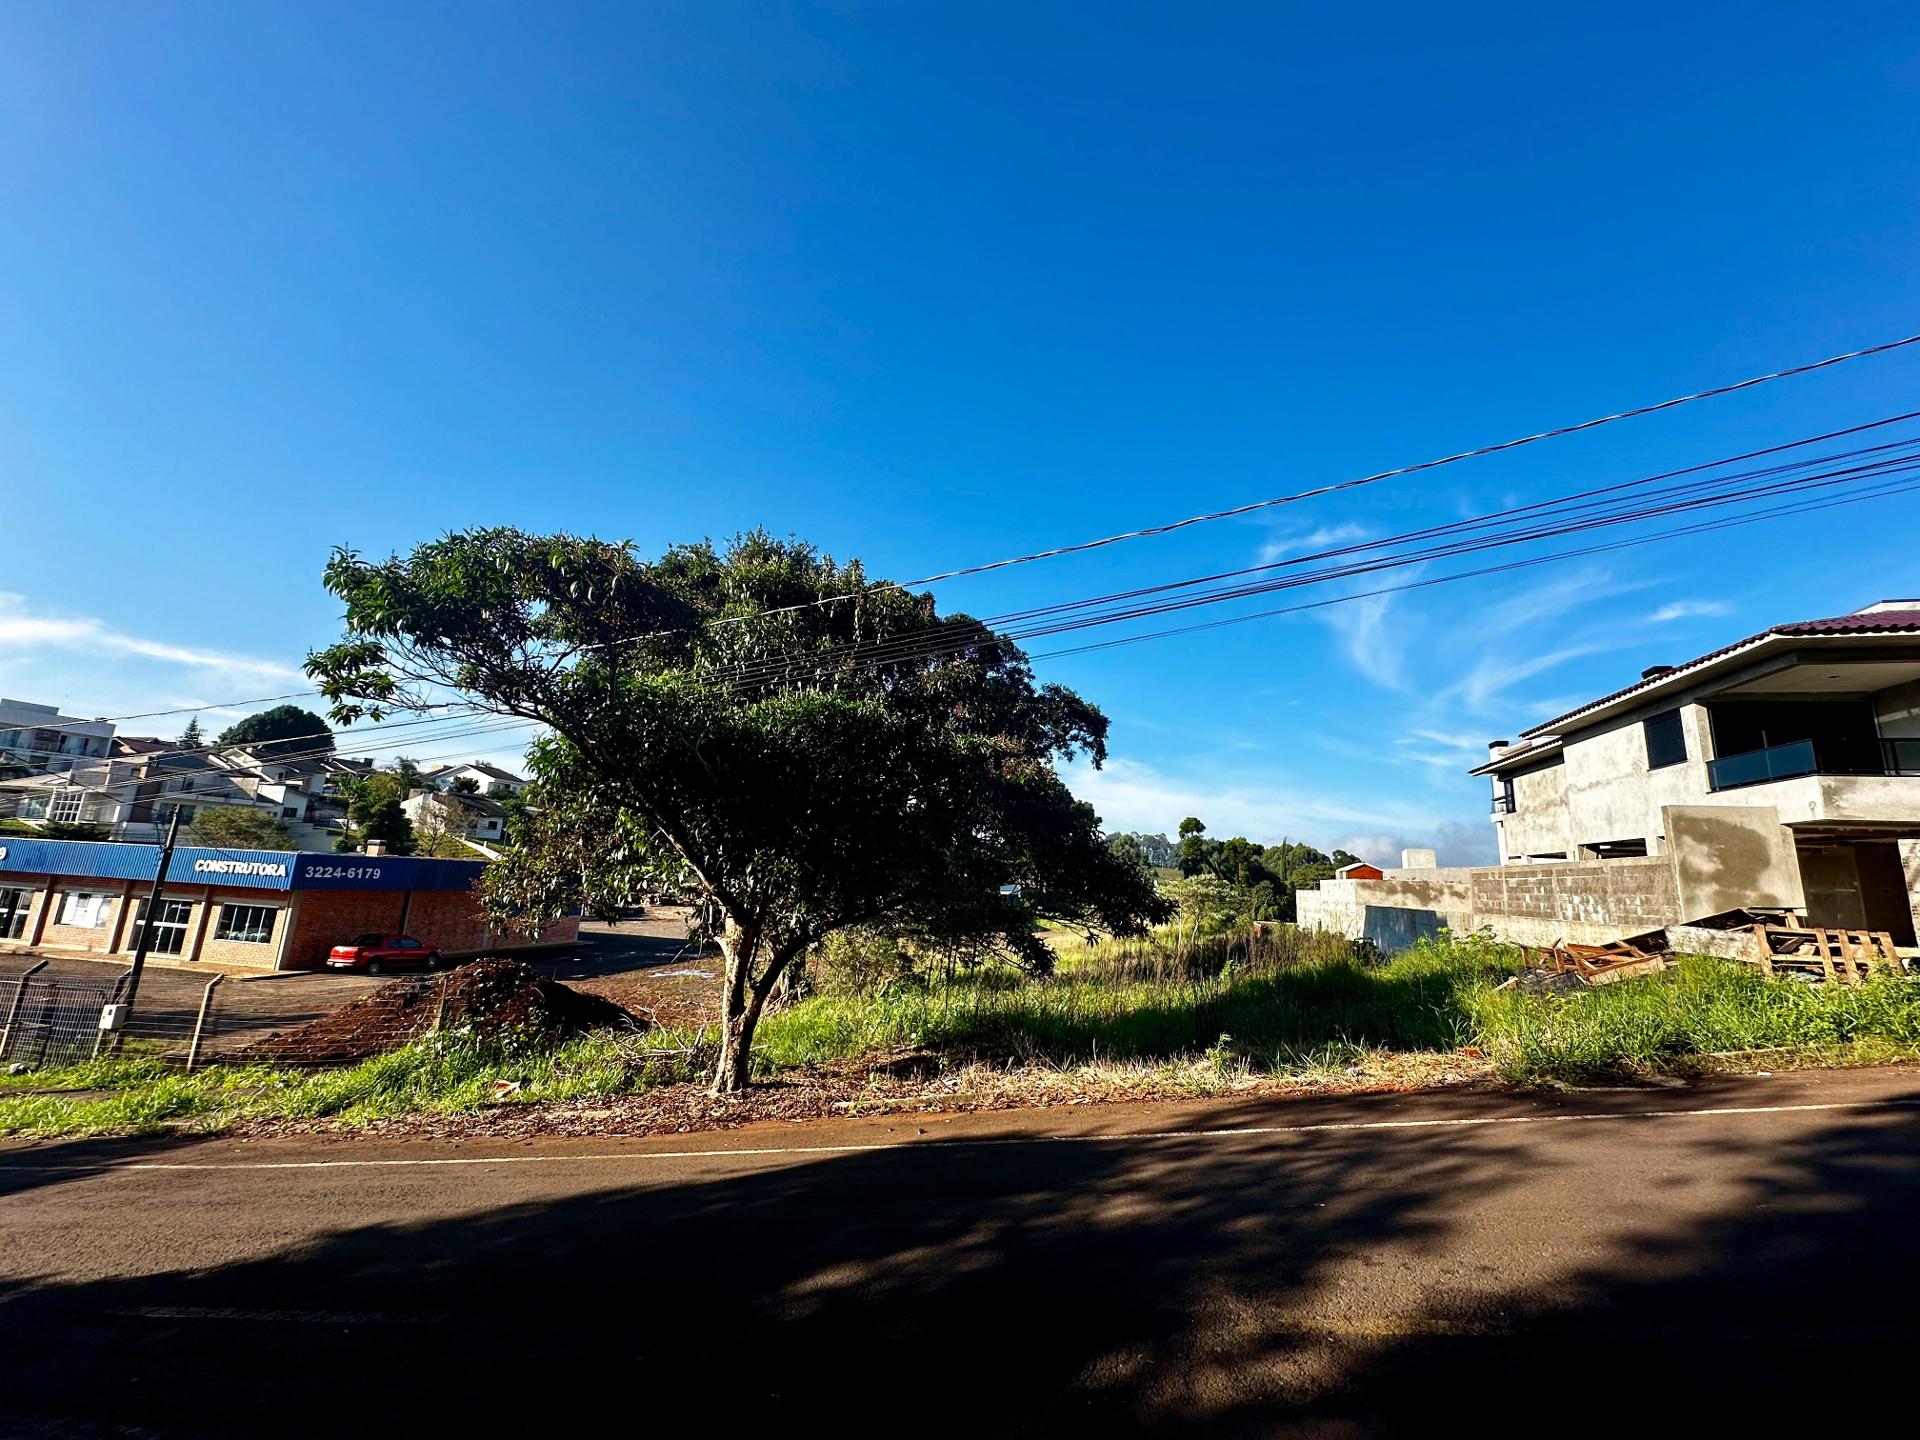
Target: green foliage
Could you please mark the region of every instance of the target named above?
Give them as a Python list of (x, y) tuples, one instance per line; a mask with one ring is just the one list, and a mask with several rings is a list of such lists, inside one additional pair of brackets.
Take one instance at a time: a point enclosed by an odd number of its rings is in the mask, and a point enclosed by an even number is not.
[[(1883, 976), (1859, 987), (1768, 978), (1737, 962), (1691, 958), (1664, 974), (1561, 995), (1494, 988), (1519, 967), (1519, 952), (1479, 935), (1430, 940), (1385, 963), (1364, 962), (1338, 936), (1269, 925), (1191, 940), (1177, 927), (1088, 947), (1043, 977), (1001, 968), (961, 970), (946, 978), (902, 974), (898, 938), (864, 929), (840, 932), (822, 946), (820, 993), (766, 1019), (753, 1060), (762, 1072), (918, 1049), (946, 1060), (1062, 1066), (1105, 1061), (1196, 1067), (1216, 1081), (1251, 1073), (1317, 1071), (1371, 1052), (1447, 1053), (1482, 1046), (1512, 1080), (1580, 1080), (1699, 1069), (1712, 1056), (1764, 1050), (1767, 1063), (1879, 1061), (1920, 1057), (1920, 980)], [(510, 1082), (517, 1103), (615, 1095), (698, 1078), (713, 1042), (694, 1031), (588, 1035), (548, 1049), (516, 1036), (485, 1041), (451, 1030), (350, 1068), (328, 1071), (213, 1067), (188, 1077), (150, 1054), (0, 1078), (0, 1135), (62, 1135), (213, 1130), (268, 1119), (365, 1123), (419, 1111), (461, 1111), (497, 1102), (497, 1082)]]
[(204, 733), (197, 715), (194, 715), (189, 721), (176, 740), (176, 745), (183, 749), (195, 749), (205, 745)]
[(1920, 1049), (1920, 980), (1880, 976), (1858, 987), (1809, 983), (1797, 978), (1766, 979), (1753, 965), (1705, 957), (1689, 957), (1661, 975), (1562, 995), (1528, 995), (1515, 990), (1478, 995), (1473, 1008), (1475, 1020), (1506, 1075), (1515, 1079), (1599, 1079), (1637, 1071), (1686, 1070), (1702, 1055), (1776, 1048), (1852, 1047), (1871, 1040), (1906, 1055)]
[(102, 842), (110, 839), (111, 833), (108, 826), (91, 822), (75, 822), (49, 821), (33, 832), (43, 838), (61, 840)]
[(289, 833), (276, 817), (261, 810), (238, 806), (200, 808), (188, 830), (194, 844), (217, 848), (288, 850), (293, 848)]
[(1232, 889), (1239, 898), (1230, 915), (1241, 920), (1292, 920), (1296, 913), (1294, 894), (1333, 876), (1337, 868), (1357, 858), (1340, 849), (1331, 857), (1308, 844), (1286, 841), (1268, 847), (1239, 836), (1221, 841), (1207, 838), (1205, 823), (1191, 815), (1182, 821), (1176, 862), (1183, 877), (1214, 876)]
[(1231, 921), (1240, 908), (1243, 897), (1226, 881), (1215, 875), (1200, 873), (1163, 885), (1163, 893), (1178, 906), (1181, 919), (1190, 936), (1202, 936), (1214, 933)]
[(383, 842), (389, 853), (400, 855), (412, 854), (414, 847), (413, 826), (402, 808), (408, 792), (401, 777), (387, 771), (377, 771), (345, 782), (343, 787), (348, 797), (348, 819), (359, 843), (371, 840)]
[[(479, 780), (471, 776), (459, 776), (452, 781), (448, 788), (452, 793), (474, 795), (479, 794), (480, 790)], [(494, 788), (506, 788), (498, 786)]]
[(246, 717), (224, 731), (215, 742), (220, 746), (248, 746), (265, 759), (333, 752), (334, 741), (325, 721), (318, 714), (290, 704), (283, 704)]
[(728, 963), (726, 1052), (736, 1080), (743, 1040), (785, 965), (823, 937), (853, 925), (881, 922), (933, 946), (990, 945), (1041, 969), (1052, 957), (1033, 932), (1047, 918), (1126, 932), (1165, 913), (1145, 874), (1105, 848), (1092, 810), (1074, 799), (1053, 768), (1063, 758), (1105, 759), (1106, 718), (1070, 690), (1036, 684), (1020, 651), (967, 616), (937, 617), (930, 597), (870, 583), (859, 564), (841, 564), (802, 543), (749, 532), (719, 551), (707, 544), (676, 547), (647, 565), (625, 544), (497, 529), (455, 533), (378, 564), (337, 552), (325, 580), (346, 605), (347, 635), (308, 663), (338, 722), (431, 705), (450, 687), (492, 712), (543, 721), (553, 732), (530, 757), (539, 790), (505, 862), (490, 868), (487, 895), (497, 911), (538, 922), (578, 905), (606, 915), (657, 889), (693, 889), (718, 911)]
[(1178, 847), (1164, 835), (1138, 832), (1109, 835), (1109, 847), (1120, 846), (1130, 855), (1136, 852), (1144, 856), (1147, 867), (1154, 870), (1176, 868), (1178, 861)]

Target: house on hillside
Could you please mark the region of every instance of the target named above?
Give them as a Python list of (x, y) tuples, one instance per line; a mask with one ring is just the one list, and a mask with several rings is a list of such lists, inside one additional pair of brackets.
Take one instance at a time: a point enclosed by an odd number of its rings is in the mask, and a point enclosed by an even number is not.
[(418, 831), (437, 827), (441, 832), (485, 845), (496, 845), (504, 841), (506, 809), (497, 800), (484, 795), (419, 789), (411, 793), (402, 808)]
[(0, 700), (0, 776), (65, 772), (110, 757), (114, 733), (112, 721), (85, 720), (60, 714), (56, 707), (7, 698)]
[(342, 808), (322, 792), (318, 772), (293, 772), (281, 764), (254, 765), (240, 753), (190, 750), (149, 737), (113, 737), (111, 755), (58, 772), (0, 780), (0, 816), (34, 829), (62, 823), (101, 826), (114, 841), (151, 841), (161, 837), (176, 814), (187, 828), (207, 809), (236, 807), (260, 812), (282, 825), (293, 842), (330, 847)]
[(482, 795), (499, 793), (495, 787), (503, 787), (505, 792), (518, 795), (528, 787), (529, 781), (517, 774), (485, 762), (467, 762), (463, 763), (424, 767), (421, 773), (423, 781), (437, 790), (448, 791), (459, 780), (471, 780)]
[(1888, 931), (1897, 945), (1914, 947), (1920, 898), (1920, 600), (1884, 600), (1847, 615), (1782, 623), (1682, 663), (1654, 665), (1626, 686), (1490, 746), (1488, 760), (1471, 772), (1488, 779), (1501, 866), (1478, 869), (1400, 868), (1373, 882), (1337, 881), (1303, 897), (1302, 913), (1336, 928), (1365, 930), (1368, 907), (1423, 911), (1454, 929), (1490, 924), (1498, 933), (1537, 944), (1562, 939), (1600, 941), (1646, 930), (1745, 906), (1793, 909), (1814, 926)]

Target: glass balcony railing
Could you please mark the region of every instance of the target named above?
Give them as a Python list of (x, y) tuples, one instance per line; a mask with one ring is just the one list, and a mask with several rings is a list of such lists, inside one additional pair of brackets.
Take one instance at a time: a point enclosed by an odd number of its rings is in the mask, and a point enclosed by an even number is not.
[(1920, 739), (1862, 739), (1798, 741), (1716, 759), (1708, 763), (1710, 789), (1717, 791), (1811, 775), (1854, 776), (1920, 776)]

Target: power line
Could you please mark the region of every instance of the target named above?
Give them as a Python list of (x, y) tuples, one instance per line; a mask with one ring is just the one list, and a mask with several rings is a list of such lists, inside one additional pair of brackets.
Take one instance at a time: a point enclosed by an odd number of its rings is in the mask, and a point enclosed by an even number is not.
[[(1691, 393), (1356, 478), (1107, 536), (937, 573), (906, 582), (889, 582), (858, 594), (899, 591), (1103, 548), (1135, 539), (1157, 537), (1202, 524), (1232, 518), (1509, 451), (1794, 377), (1920, 343), (1918, 333)], [(317, 695), (318, 690), (101, 719), (108, 720), (154, 718)], [(704, 622), (705, 626), (730, 625), (836, 603), (856, 596), (840, 595)], [(670, 630), (589, 645), (581, 649), (607, 648), (677, 633)]]
[[(1740, 391), (1920, 343), (1919, 333), (1814, 361), (1583, 421), (1347, 480), (1083, 542), (1078, 542), (1004, 559), (959, 568), (874, 589), (907, 589), (1102, 548), (1127, 541), (1169, 534), (1193, 526), (1241, 516), (1315, 497), (1341, 492), (1508, 451)], [(838, 596), (760, 612), (756, 616), (728, 617), (726, 624), (833, 603), (849, 597)]]
[(320, 691), (308, 690), (264, 697), (210, 703), (206, 705), (123, 715), (95, 717), (95, 723), (117, 723), (125, 721), (202, 713), (232, 706), (258, 704), (319, 696)]
[[(1898, 484), (1883, 479), (1857, 494), (1814, 502), (1792, 502), (1747, 515), (1731, 516), (1595, 546), (1587, 546), (1446, 575), (1203, 623), (1141, 634), (1050, 652), (1036, 658), (1058, 658), (1328, 607), (1383, 595), (1493, 575), (1565, 560), (1626, 549), (1690, 535), (1711, 532), (1920, 490), (1920, 481)], [(541, 728), (544, 722), (496, 716), (494, 720), (432, 737), (433, 743), (464, 737), (499, 734)], [(964, 641), (927, 647), (899, 663), (936, 658), (939, 653), (975, 645), (1000, 646), (1013, 643), (1013, 639), (977, 630)], [(1289, 584), (1318, 583), (1372, 570), (1427, 562), (1429, 555), (1383, 559), (1363, 568)], [(1087, 628), (1136, 615), (1076, 621), (1044, 633)], [(1888, 473), (1901, 476), (1920, 469), (1920, 459), (1908, 459)], [(123, 781), (111, 786), (85, 787), (100, 791), (154, 783), (151, 779)], [(383, 746), (361, 747), (370, 751), (406, 748), (419, 740), (415, 737)], [(1858, 477), (1826, 482), (1816, 478), (1794, 484), (1860, 483)], [(172, 797), (176, 803), (192, 803), (177, 793)], [(332, 752), (315, 749), (315, 756)], [(1578, 529), (1597, 528), (1583, 523)]]
[(1030, 658), (1059, 658), (1125, 646), (1146, 641), (1229, 627), (1256, 620), (1315, 610), (1339, 604), (1540, 566), (1697, 534), (1728, 529), (1790, 515), (1804, 514), (1920, 490), (1920, 481), (1816, 503), (1784, 506), (1775, 510), (1686, 526), (1598, 546), (1587, 546), (1378, 589), (1195, 624), (1041, 653)]
[[(956, 653), (975, 646), (990, 647), (1074, 629), (1078, 629), (1190, 607), (1197, 602), (1182, 602), (1173, 606), (1143, 607), (1136, 611), (1096, 616), (1047, 628), (1013, 632), (1005, 636), (995, 636), (982, 625), (959, 626), (965, 637), (953, 640), (953, 630), (924, 632), (903, 642), (916, 647), (879, 655), (840, 657), (862, 664), (898, 665), (923, 662), (939, 655)], [(1309, 576), (1267, 586), (1254, 587), (1208, 598), (1204, 603), (1272, 590), (1347, 578), (1383, 569), (1425, 562), (1446, 553), (1464, 553), (1470, 549), (1493, 548), (1492, 543), (1389, 558), (1362, 565), (1332, 568)], [(1841, 481), (1815, 479), (1807, 484), (1859, 483), (1860, 476)], [(795, 659), (790, 669), (804, 672), (807, 656)], [(763, 675), (749, 678), (749, 684), (783, 677)], [(1901, 472), (1915, 468), (1917, 462), (1903, 462)], [(1536, 539), (1555, 532), (1542, 532), (1521, 538)], [(1795, 507), (1788, 507), (1779, 513), (1796, 513)], [(831, 665), (836, 657), (827, 656), (824, 663)], [(1596, 526), (1585, 525), (1571, 529), (1588, 529)]]
[[(1499, 545), (1515, 544), (1580, 530), (1627, 523), (1683, 509), (1737, 503), (1775, 492), (1862, 481), (1878, 472), (1912, 463), (1887, 452), (1910, 449), (1916, 442), (1912, 439), (1709, 480), (1650, 494), (1640, 499), (1668, 497), (1665, 503), (1591, 517), (1573, 524), (1536, 526), (1357, 565), (1337, 566), (1295, 577), (1221, 589), (1164, 603), (1082, 617), (1079, 622), (1013, 630), (1009, 639), (1031, 638), (1084, 624), (1102, 624), (1129, 618), (1332, 579)], [(940, 648), (946, 637), (965, 633), (964, 644), (981, 643), (984, 628), (1016, 621), (1029, 621), (1103, 603), (1198, 584), (1203, 577), (1139, 591), (1073, 602), (977, 621), (966, 621), (893, 639), (831, 649), (815, 656), (789, 656), (717, 673), (718, 683), (746, 686), (826, 668), (843, 659), (872, 664), (906, 663), (930, 646)], [(1690, 474), (1748, 457), (1738, 456), (1680, 470), (1482, 517), (1373, 542), (1296, 557), (1276, 565), (1227, 574), (1234, 575), (1298, 565), (1304, 562), (1480, 528), (1494, 521), (1529, 510), (1545, 514), (1556, 508), (1595, 509), (1594, 503), (1571, 504), (1585, 496), (1616, 492), (1676, 474)], [(1678, 500), (1670, 498), (1703, 488), (1725, 487), (1748, 479), (1775, 476), (1868, 454), (1879, 454), (1884, 458), (1865, 465), (1782, 483)], [(1794, 446), (1780, 446), (1747, 455), (1771, 453)]]

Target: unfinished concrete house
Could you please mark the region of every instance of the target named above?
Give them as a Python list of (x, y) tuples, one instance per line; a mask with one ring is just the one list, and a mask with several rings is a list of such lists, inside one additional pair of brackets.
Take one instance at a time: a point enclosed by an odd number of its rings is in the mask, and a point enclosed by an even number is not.
[(1490, 778), (1501, 865), (1448, 870), (1416, 863), (1385, 871), (1379, 880), (1334, 880), (1300, 896), (1300, 921), (1398, 949), (1444, 925), (1456, 931), (1486, 927), (1516, 943), (1596, 943), (1744, 908), (1794, 910), (1810, 925), (1886, 932), (1899, 948), (1915, 947), (1915, 907), (1920, 904), (1920, 600), (1886, 600), (1849, 615), (1779, 625), (1682, 664), (1648, 668), (1635, 683), (1490, 747), (1489, 760), (1471, 773)]

